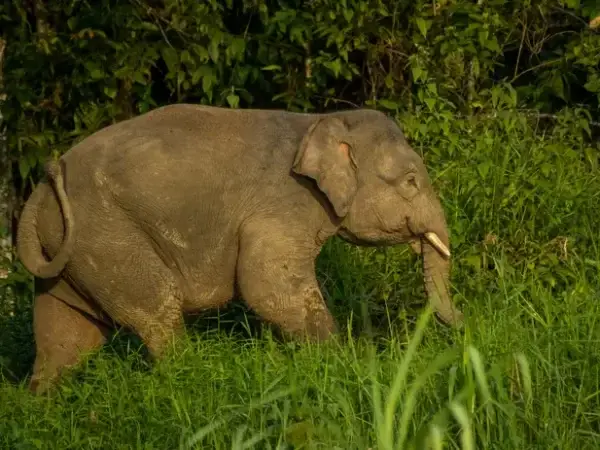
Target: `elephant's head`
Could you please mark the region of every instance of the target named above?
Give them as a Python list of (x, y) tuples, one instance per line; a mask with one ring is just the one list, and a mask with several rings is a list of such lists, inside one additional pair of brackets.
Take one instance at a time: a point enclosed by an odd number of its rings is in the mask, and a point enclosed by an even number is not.
[(430, 181), (427, 171), (421, 158), (409, 145), (397, 124), (382, 113), (371, 110), (353, 110), (325, 115), (314, 123), (308, 131), (296, 156), (293, 168), (295, 172), (314, 179), (319, 189), (328, 199), (339, 219), (339, 235), (344, 239), (359, 245), (385, 245), (408, 243), (423, 257), (425, 287), (432, 306), (438, 317), (445, 322), (456, 325), (462, 322), (462, 313), (453, 306), (448, 288), (450, 267), (449, 235), (443, 209)]

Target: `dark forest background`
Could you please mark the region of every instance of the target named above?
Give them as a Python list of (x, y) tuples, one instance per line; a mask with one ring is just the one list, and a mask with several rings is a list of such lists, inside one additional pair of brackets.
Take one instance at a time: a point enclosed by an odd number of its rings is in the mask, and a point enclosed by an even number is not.
[(511, 111), (543, 127), (566, 121), (582, 131), (583, 138), (595, 142), (600, 101), (600, 33), (594, 27), (600, 8), (597, 0), (425, 0), (397, 1), (375, 0), (315, 0), (309, 1), (233, 0), (219, 1), (175, 0), (155, 1), (7, 0), (0, 5), (2, 146), (2, 202), (4, 255), (8, 258), (20, 209), (41, 174), (44, 160), (65, 151), (77, 141), (104, 126), (168, 103), (191, 102), (233, 107), (282, 108), (298, 111), (318, 111), (365, 106), (385, 110), (405, 121), (408, 135), (416, 140), (432, 133), (446, 133), (454, 118), (470, 119)]

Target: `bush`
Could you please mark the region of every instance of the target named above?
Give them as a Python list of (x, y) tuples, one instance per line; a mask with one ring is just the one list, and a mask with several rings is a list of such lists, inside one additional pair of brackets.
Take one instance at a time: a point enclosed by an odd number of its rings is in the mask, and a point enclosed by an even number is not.
[(15, 166), (16, 183), (21, 189), (40, 175), (40, 162), (54, 152), (63, 153), (73, 142), (105, 125), (170, 102), (196, 102), (235, 107), (283, 107), (294, 110), (317, 111), (353, 105), (368, 105), (393, 111), (449, 110), (456, 114), (473, 114), (507, 104), (513, 108), (534, 108), (550, 114), (576, 102), (585, 106), (591, 114), (598, 114), (600, 86), (600, 34), (590, 29), (586, 21), (600, 12), (593, 7), (573, 0), (466, 1), (417, 1), (389, 2), (380, 0), (289, 2), (273, 2), (261, 0), (227, 1), (98, 1), (92, 5), (82, 1), (28, 2), (14, 0), (0, 5), (0, 24), (7, 47), (4, 68), (4, 90), (8, 95), (3, 110), (8, 127), (8, 143)]

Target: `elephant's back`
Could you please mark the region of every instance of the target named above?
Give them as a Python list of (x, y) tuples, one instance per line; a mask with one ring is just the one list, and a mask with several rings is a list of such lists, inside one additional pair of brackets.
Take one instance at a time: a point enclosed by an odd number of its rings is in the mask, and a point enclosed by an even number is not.
[(63, 156), (68, 195), (103, 200), (108, 193), (129, 208), (139, 208), (151, 204), (167, 213), (192, 215), (213, 214), (236, 214), (238, 208), (251, 209), (252, 205), (267, 201), (267, 194), (283, 190), (286, 183), (295, 184), (290, 175), (290, 169), (303, 132), (312, 119), (307, 115), (265, 110), (240, 110), (180, 104), (156, 109), (148, 113), (105, 128), (93, 134), (75, 146)]
[(222, 184), (230, 180), (237, 180), (247, 186), (254, 180), (265, 180), (287, 176), (303, 134), (310, 124), (312, 116), (281, 111), (259, 110), (237, 110), (197, 105), (177, 104), (156, 109), (140, 116), (104, 128), (91, 135), (71, 149), (63, 157), (70, 171), (96, 178), (98, 172), (124, 183), (139, 182), (138, 176), (167, 180), (171, 186), (179, 180), (186, 184), (205, 181), (209, 185)]

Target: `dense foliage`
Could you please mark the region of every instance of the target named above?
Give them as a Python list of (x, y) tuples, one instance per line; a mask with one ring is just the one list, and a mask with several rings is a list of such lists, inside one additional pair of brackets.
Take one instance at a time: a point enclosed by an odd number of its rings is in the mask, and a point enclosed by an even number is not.
[(12, 159), (18, 167), (16, 183), (22, 188), (21, 179), (39, 175), (39, 162), (53, 152), (62, 152), (78, 138), (112, 122), (171, 102), (197, 102), (236, 107), (278, 107), (313, 111), (353, 105), (369, 105), (394, 111), (399, 110), (474, 114), (493, 107), (530, 108), (550, 114), (574, 103), (597, 115), (600, 102), (600, 33), (589, 30), (588, 21), (600, 12), (600, 8), (594, 1), (566, 0), (522, 0), (508, 1), (434, 0), (388, 1), (384, 0), (246, 1), (145, 0), (85, 2), (76, 0), (38, 1), (9, 0), (0, 5), (0, 28), (7, 45), (4, 66), (4, 90), (8, 95), (3, 107)]
[(595, 0), (311, 0), (143, 0), (86, 2), (79, 0), (8, 0), (0, 4), (0, 40), (6, 44), (0, 80), (0, 103), (6, 129), (12, 206), (16, 214), (41, 173), (42, 161), (102, 127), (171, 102), (194, 102), (234, 107), (285, 108), (298, 111), (320, 111), (369, 105), (396, 115), (415, 148), (423, 154), (446, 210), (452, 238), (454, 298), (471, 318), (462, 333), (432, 326), (406, 349), (423, 296), (418, 266), (406, 248), (364, 249), (330, 241), (319, 257), (319, 278), (331, 307), (352, 338), (332, 347), (286, 346), (268, 339), (252, 339), (257, 332), (233, 310), (234, 325), (223, 324), (230, 316), (202, 318), (185, 352), (152, 371), (132, 350), (134, 339), (117, 337), (104, 352), (65, 380), (56, 399), (31, 399), (20, 385), (31, 369), (33, 354), (31, 330), (31, 279), (17, 263), (3, 284), (19, 295), (14, 300), (0, 291), (0, 448), (189, 448), (193, 440), (216, 448), (408, 448), (441, 448), (442, 438), (450, 448), (599, 448), (600, 368), (599, 332), (600, 259), (597, 220), (599, 199), (600, 31), (588, 25), (600, 12)]

